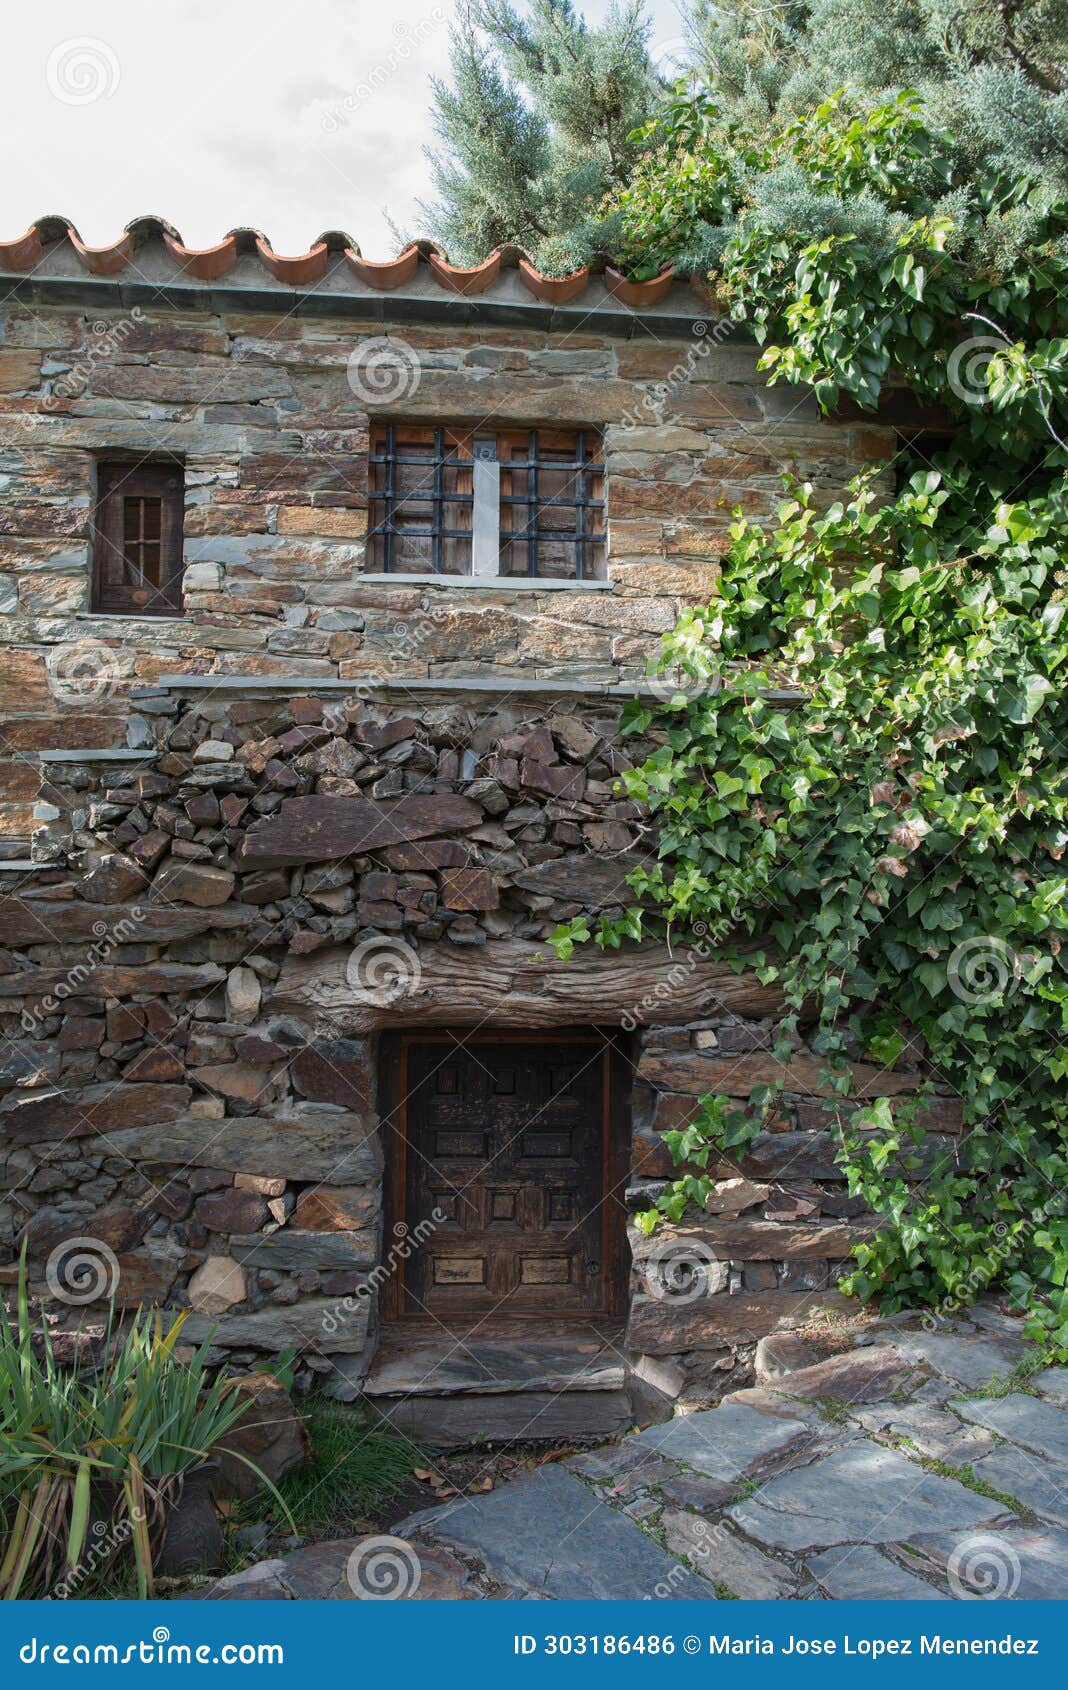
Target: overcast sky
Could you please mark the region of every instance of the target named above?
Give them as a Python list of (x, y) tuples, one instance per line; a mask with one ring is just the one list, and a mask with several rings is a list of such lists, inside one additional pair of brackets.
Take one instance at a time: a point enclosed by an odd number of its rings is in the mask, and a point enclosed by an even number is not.
[[(430, 188), (423, 146), (432, 138), (428, 116), (429, 76), (447, 71), (449, 25), (458, 0), (200, 0), (46, 0), (8, 8), (0, 80), (4, 168), (0, 180), (0, 239), (14, 238), (45, 212), (69, 216), (90, 245), (108, 244), (135, 215), (156, 212), (177, 226), (190, 246), (211, 245), (233, 226), (250, 225), (264, 230), (279, 253), (303, 252), (325, 228), (346, 228), (369, 258), (391, 257), (397, 244), (389, 225), (420, 234), (417, 205)], [(677, 51), (683, 29), (675, 0), (648, 0), (657, 55)], [(603, 17), (608, 0), (585, 0), (587, 17)]]

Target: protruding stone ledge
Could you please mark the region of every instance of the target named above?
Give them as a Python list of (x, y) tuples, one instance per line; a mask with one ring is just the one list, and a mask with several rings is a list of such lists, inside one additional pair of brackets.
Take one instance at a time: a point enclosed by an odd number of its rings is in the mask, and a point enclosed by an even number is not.
[[(133, 701), (163, 696), (170, 692), (261, 693), (316, 697), (328, 694), (389, 697), (393, 694), (435, 696), (554, 696), (625, 701), (633, 697), (652, 704), (663, 700), (663, 687), (655, 688), (640, 682), (589, 683), (580, 679), (542, 679), (502, 671), (488, 678), (421, 677), (340, 679), (295, 673), (281, 676), (161, 674), (154, 686), (130, 689)], [(760, 695), (765, 701), (787, 705), (803, 701), (806, 695), (798, 689), (762, 689)]]
[(149, 750), (117, 748), (108, 748), (44, 750), (26, 754), (26, 760), (49, 764), (148, 764), (156, 761), (159, 753)]

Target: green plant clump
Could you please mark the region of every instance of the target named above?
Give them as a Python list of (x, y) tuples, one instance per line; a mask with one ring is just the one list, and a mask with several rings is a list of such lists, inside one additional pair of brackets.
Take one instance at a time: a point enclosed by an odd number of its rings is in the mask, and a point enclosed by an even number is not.
[(79, 1593), (132, 1553), (139, 1597), (153, 1593), (153, 1557), (187, 1472), (201, 1463), (241, 1416), (246, 1405), (229, 1380), (206, 1378), (208, 1343), (180, 1362), (174, 1355), (185, 1316), (179, 1316), (165, 1332), (160, 1313), (140, 1313), (121, 1331), (111, 1309), (95, 1344), (79, 1334), (71, 1364), (58, 1362), (47, 1325), (33, 1323), (22, 1263), (14, 1321), (0, 1303), (0, 1598)]
[(335, 1530), (340, 1523), (349, 1525), (373, 1515), (380, 1505), (403, 1490), (412, 1480), (412, 1470), (424, 1457), (404, 1438), (371, 1428), (361, 1410), (320, 1397), (312, 1397), (305, 1406), (305, 1418), (312, 1446), (311, 1458), (280, 1479), (275, 1499), (261, 1491), (244, 1506), (242, 1513), (253, 1519), (278, 1502), (284, 1505), (283, 1517), (301, 1531)]
[[(939, 405), (943, 435), (906, 446), (895, 478), (875, 463), (830, 507), (792, 480), (772, 525), (735, 519), (716, 601), (684, 614), (659, 658), (664, 704), (628, 706), (625, 729), (660, 732), (662, 744), (623, 784), (658, 820), (660, 861), (629, 876), (636, 900), (621, 919), (567, 923), (555, 936), (562, 955), (587, 938), (611, 946), (652, 934), (710, 946), (782, 991), (781, 1080), (755, 1089), (746, 1106), (712, 1095), (687, 1130), (667, 1135), (682, 1172), (644, 1224), (703, 1201), (714, 1147), (742, 1154), (777, 1106), (803, 1026), (824, 1063), (823, 1083), (848, 1183), (887, 1223), (857, 1254), (845, 1288), (892, 1309), (919, 1303), (953, 1309), (998, 1285), (1030, 1312), (1030, 1333), (1060, 1347), (1068, 1337), (1066, 879), (1068, 817), (1065, 571), (1067, 543), (1064, 304), (1068, 258), (1062, 96), (1046, 101), (1048, 143), (1040, 158), (994, 150), (980, 167), (907, 90), (877, 102), (845, 90), (752, 141), (721, 113), (715, 89), (676, 99), (647, 142), (659, 144), (620, 199), (633, 270), (701, 249), (710, 289), (761, 344), (769, 380), (807, 384), (824, 406), (877, 407), (892, 374), (922, 403)], [(935, 1136), (934, 1092), (960, 1097), (965, 1131), (950, 1142)], [(892, 1077), (920, 1058), (931, 1081), (911, 1100)]]

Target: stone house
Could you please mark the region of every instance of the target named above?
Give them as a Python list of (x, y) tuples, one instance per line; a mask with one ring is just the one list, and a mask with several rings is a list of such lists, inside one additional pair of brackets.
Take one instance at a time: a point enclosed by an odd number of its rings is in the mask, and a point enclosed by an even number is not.
[[(377, 266), (340, 234), (291, 259), (248, 230), (196, 252), (156, 218), (137, 221), (113, 248), (87, 249), (61, 219), (0, 246), (0, 1031), (0, 1274), (9, 1285), (24, 1243), (33, 1287), (69, 1326), (116, 1300), (192, 1310), (185, 1329), (235, 1365), (295, 1346), (299, 1376), (349, 1400), (365, 1391), (391, 1418), (427, 1439), (596, 1433), (706, 1398), (764, 1334), (842, 1306), (834, 1279), (868, 1222), (838, 1182), (817, 1058), (796, 1049), (780, 1117), (699, 1221), (642, 1238), (626, 1222), (673, 1167), (663, 1138), (711, 1091), (740, 1097), (784, 1068), (769, 1048), (774, 996), (704, 951), (645, 946), (558, 962), (545, 940), (560, 919), (625, 906), (627, 872), (656, 849), (648, 821), (615, 782), (645, 748), (617, 731), (622, 700), (660, 687), (647, 667), (681, 607), (712, 594), (733, 509), (770, 517), (790, 468), (831, 498), (859, 466), (894, 454), (893, 419), (820, 418), (811, 397), (763, 385), (753, 348), (681, 279), (629, 285), (610, 270), (550, 281), (508, 249), (465, 272), (425, 245)], [(912, 1090), (919, 1072), (861, 1073), (871, 1095)], [(937, 1134), (959, 1129), (949, 1100), (932, 1111)]]

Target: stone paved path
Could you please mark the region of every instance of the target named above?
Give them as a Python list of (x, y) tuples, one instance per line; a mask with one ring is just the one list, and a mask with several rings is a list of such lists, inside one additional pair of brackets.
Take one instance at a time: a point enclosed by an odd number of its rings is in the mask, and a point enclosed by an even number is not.
[(423, 1599), (577, 1598), (750, 1599), (1058, 1599), (1068, 1595), (1068, 1369), (1027, 1372), (1029, 1353), (1014, 1322), (983, 1308), (952, 1327), (926, 1333), (916, 1320), (877, 1321), (852, 1349), (812, 1365), (789, 1365), (807, 1359), (795, 1341), (766, 1340), (758, 1357), (758, 1384), (709, 1410), (679, 1417), (557, 1464), (546, 1464), (486, 1495), (463, 1497), (396, 1523), (397, 1547), (369, 1548), (384, 1540), (350, 1540), (311, 1546), (216, 1583), (202, 1593), (206, 1598), (368, 1596), (371, 1577), (388, 1583), (376, 1552), (399, 1593)]

